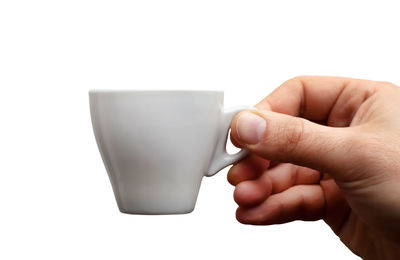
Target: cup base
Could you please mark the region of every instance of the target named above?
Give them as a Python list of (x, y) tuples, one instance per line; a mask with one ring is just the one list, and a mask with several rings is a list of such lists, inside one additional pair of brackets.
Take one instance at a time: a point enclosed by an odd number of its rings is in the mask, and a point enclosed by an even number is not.
[(132, 215), (171, 215), (188, 214), (192, 212), (193, 212), (194, 208), (190, 208), (192, 209), (184, 210), (180, 210), (162, 211), (155, 211), (137, 210), (129, 210), (119, 209), (121, 213)]

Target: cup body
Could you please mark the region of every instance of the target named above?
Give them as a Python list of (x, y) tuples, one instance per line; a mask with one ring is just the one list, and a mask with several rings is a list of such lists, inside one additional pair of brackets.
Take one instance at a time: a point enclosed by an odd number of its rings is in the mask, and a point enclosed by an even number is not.
[(138, 214), (167, 214), (190, 213), (194, 208), (202, 178), (208, 172), (218, 137), (218, 130), (223, 112), (223, 91), (115, 91), (95, 90), (89, 92), (92, 123), (97, 143), (104, 163), (110, 179), (120, 212)]

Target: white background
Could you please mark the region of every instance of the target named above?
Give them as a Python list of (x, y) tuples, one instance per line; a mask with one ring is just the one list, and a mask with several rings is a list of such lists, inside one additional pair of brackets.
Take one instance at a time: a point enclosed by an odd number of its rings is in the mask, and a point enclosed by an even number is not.
[(37, 1), (1, 0), (0, 8), (0, 259), (294, 259), (357, 259), (340, 241), (323, 222), (296, 222), (284, 225), (264, 227), (245, 226), (236, 222), (234, 215), (236, 206), (232, 198), (233, 188), (226, 181), (226, 169), (214, 177), (203, 180), (195, 211), (189, 215), (166, 216), (138, 216), (118, 213), (109, 181), (96, 146), (90, 122), (87, 90), (92, 88), (225, 89), (225, 106), (254, 104), (287, 79), (299, 75), (336, 75), (390, 81), (399, 85), (400, 35), (400, 16), (395, 2), (375, 1), (285, 1), (223, 1), (217, 0), (189, 1), (103, 1), (97, 0)]

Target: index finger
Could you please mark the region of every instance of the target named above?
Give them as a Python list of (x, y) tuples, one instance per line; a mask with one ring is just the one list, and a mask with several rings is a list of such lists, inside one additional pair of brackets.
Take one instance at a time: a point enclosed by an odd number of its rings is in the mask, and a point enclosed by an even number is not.
[(355, 113), (364, 101), (373, 94), (377, 82), (373, 81), (347, 78), (337, 77), (311, 76), (302, 76), (291, 79), (285, 82), (262, 101), (255, 106), (260, 109), (271, 110), (276, 112), (304, 118), (313, 121), (321, 122), (322, 121), (329, 125), (336, 126), (348, 126)]

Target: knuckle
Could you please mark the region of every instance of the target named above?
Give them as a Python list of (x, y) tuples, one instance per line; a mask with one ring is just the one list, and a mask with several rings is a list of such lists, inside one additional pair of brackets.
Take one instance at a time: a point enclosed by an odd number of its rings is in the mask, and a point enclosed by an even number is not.
[(377, 83), (381, 86), (389, 87), (393, 88), (394, 87), (398, 87), (398, 86), (390, 82), (386, 81), (378, 81)]
[(301, 82), (309, 76), (303, 75), (300, 75), (296, 76), (288, 80), (294, 81), (297, 82), (295, 81), (300, 82)]
[(282, 148), (281, 149), (281, 152), (291, 152), (296, 149), (296, 148), (303, 139), (304, 137), (304, 121), (298, 118), (292, 118), (283, 123), (282, 125), (278, 126), (276, 139), (279, 143), (278, 147)]
[(375, 173), (379, 172), (383, 173), (386, 171), (383, 169), (390, 165), (390, 161), (388, 161), (387, 156), (390, 150), (387, 145), (383, 145), (387, 142), (380, 137), (372, 134), (366, 133), (357, 133), (352, 135), (348, 141), (347, 151), (346, 154), (348, 154), (348, 159), (353, 162), (350, 167), (349, 172), (352, 172), (352, 178), (357, 179), (362, 179), (367, 178), (370, 174), (368, 173), (374, 172), (374, 175), (381, 175)]
[(361, 159), (360, 160), (369, 162), (372, 159), (376, 158), (376, 157), (379, 153), (380, 146), (381, 142), (377, 137), (364, 133), (355, 133), (349, 137), (352, 138), (349, 140), (351, 152)]
[(284, 84), (285, 85), (293, 87), (300, 87), (304, 84), (303, 83), (307, 76), (298, 76), (294, 77), (286, 81)]

